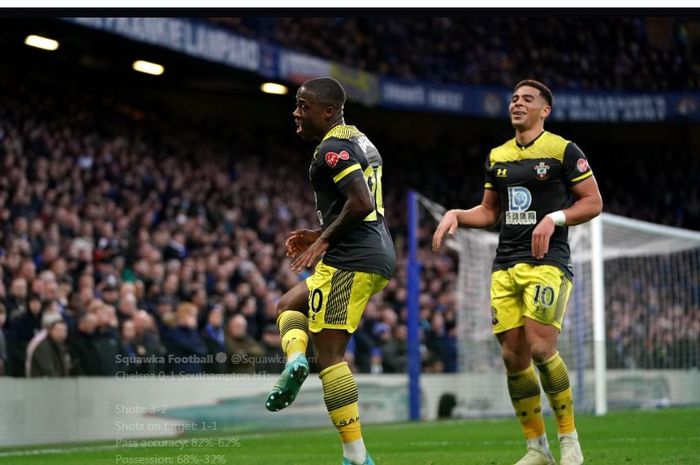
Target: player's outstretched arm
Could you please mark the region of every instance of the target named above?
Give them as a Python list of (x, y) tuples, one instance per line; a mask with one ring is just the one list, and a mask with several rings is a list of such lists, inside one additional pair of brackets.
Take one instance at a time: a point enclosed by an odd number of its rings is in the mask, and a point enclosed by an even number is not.
[(433, 251), (437, 252), (441, 247), (445, 234), (453, 235), (459, 225), (474, 228), (483, 228), (488, 227), (494, 224), (498, 221), (501, 212), (498, 192), (490, 189), (485, 189), (481, 204), (468, 210), (460, 210), (456, 209), (447, 211), (440, 222), (434, 234), (432, 243)]
[(299, 271), (312, 265), (328, 248), (330, 243), (336, 242), (374, 210), (374, 204), (367, 183), (363, 176), (357, 176), (340, 190), (347, 199), (339, 215), (302, 254), (297, 257), (290, 267), (294, 271)]

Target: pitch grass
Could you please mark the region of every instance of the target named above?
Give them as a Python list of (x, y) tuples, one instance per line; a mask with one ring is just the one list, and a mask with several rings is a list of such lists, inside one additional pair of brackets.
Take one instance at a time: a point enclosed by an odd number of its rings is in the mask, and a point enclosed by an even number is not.
[[(184, 436), (185, 448), (161, 447), (117, 447), (115, 442), (89, 443), (52, 446), (0, 449), (0, 464), (116, 465), (130, 463), (149, 463), (243, 465), (341, 465), (341, 451), (336, 432), (330, 428), (284, 431), (260, 434), (221, 434), (205, 436)], [(375, 425), (368, 425), (363, 428), (365, 440), (377, 465), (513, 465), (525, 451), (516, 419), (498, 420), (469, 420)], [(613, 412), (604, 417), (578, 415), (577, 422), (587, 465), (682, 465), (700, 464), (700, 408)], [(547, 418), (547, 427), (555, 458), (559, 453), (553, 419)]]

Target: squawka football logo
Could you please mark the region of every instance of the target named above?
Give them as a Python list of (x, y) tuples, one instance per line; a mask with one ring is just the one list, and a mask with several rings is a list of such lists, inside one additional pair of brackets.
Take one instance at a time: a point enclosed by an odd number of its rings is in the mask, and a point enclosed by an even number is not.
[(349, 160), (349, 153), (344, 150), (339, 153), (331, 152), (326, 153), (325, 158), (326, 164), (332, 168), (336, 166), (339, 160)]

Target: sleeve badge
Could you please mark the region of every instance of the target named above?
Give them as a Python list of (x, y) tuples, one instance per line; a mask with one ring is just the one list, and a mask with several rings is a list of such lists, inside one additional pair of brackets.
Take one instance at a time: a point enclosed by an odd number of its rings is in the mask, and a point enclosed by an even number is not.
[(339, 160), (349, 160), (349, 153), (344, 150), (339, 153), (331, 152), (326, 152), (325, 159), (326, 163), (329, 167), (334, 168), (337, 164)]
[(577, 162), (577, 167), (578, 171), (582, 173), (586, 172), (589, 168), (588, 164), (587, 159), (583, 158), (579, 158)]

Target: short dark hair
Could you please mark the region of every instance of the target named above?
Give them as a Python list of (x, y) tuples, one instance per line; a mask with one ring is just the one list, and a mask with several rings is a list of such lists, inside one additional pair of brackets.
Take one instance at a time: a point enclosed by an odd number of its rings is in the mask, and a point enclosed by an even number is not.
[(338, 109), (342, 109), (346, 100), (346, 93), (342, 86), (337, 80), (330, 77), (319, 77), (308, 80), (301, 85), (315, 94), (320, 102), (329, 104)]
[(514, 91), (524, 86), (529, 86), (538, 89), (551, 108), (553, 105), (553, 95), (550, 89), (546, 85), (539, 81), (532, 79), (525, 79), (516, 84)]

